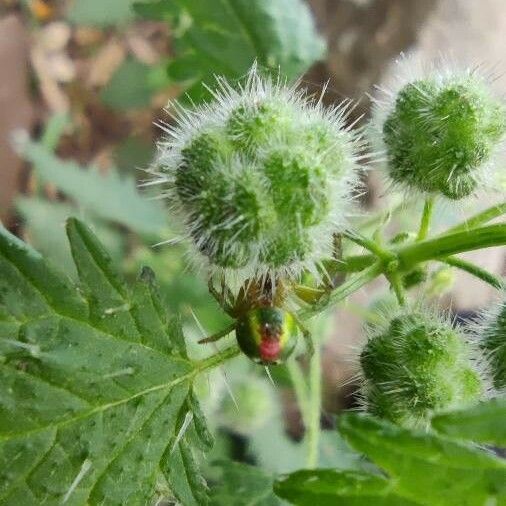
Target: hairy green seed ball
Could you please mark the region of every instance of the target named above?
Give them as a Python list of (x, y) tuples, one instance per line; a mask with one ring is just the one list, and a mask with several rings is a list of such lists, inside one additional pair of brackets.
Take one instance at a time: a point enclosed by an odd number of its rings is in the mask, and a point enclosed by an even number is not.
[(393, 319), (387, 327), (369, 339), (360, 356), (360, 360), (364, 378), (363, 393), (367, 408), (372, 414), (406, 426), (425, 426), (434, 411), (461, 407), (479, 400), (484, 388), (480, 375), (476, 370), (471, 359), (468, 345), (457, 330), (453, 329), (450, 324), (438, 321), (434, 316), (416, 312), (403, 314)]
[(483, 168), (490, 159), (494, 149), (506, 131), (506, 110), (502, 103), (494, 99), (489, 91), (476, 76), (471, 74), (460, 77), (451, 77), (444, 79), (424, 79), (405, 85), (398, 94), (393, 108), (383, 125), (383, 139), (387, 149), (389, 175), (395, 183), (424, 192), (444, 195), (450, 199), (457, 200), (470, 195), (477, 187)]
[(332, 234), (338, 232), (345, 226), (348, 207), (354, 195), (353, 186), (358, 179), (356, 159), (360, 144), (356, 136), (343, 127), (343, 114), (338, 110), (324, 110), (320, 104), (285, 86), (262, 79), (253, 71), (244, 87), (237, 90), (224, 84), (215, 101), (190, 112), (180, 111), (180, 122), (169, 132), (173, 137), (162, 144), (161, 162), (156, 174), (162, 184), (167, 185), (167, 193), (180, 213), (186, 228), (186, 236), (191, 239), (200, 259), (205, 260), (208, 267), (232, 277), (237, 286), (248, 278), (274, 275), (295, 276), (305, 269), (315, 271), (322, 258), (332, 254)]
[(240, 348), (254, 362), (266, 365), (276, 365), (284, 362), (294, 351), (297, 340), (297, 329), (294, 317), (291, 313), (274, 307), (261, 307), (249, 311), (246, 315), (238, 319), (236, 330), (236, 337)]
[(506, 390), (506, 303), (502, 302), (485, 321), (485, 325), (480, 330), (481, 344), (482, 348), (488, 357), (494, 385), (498, 390)]

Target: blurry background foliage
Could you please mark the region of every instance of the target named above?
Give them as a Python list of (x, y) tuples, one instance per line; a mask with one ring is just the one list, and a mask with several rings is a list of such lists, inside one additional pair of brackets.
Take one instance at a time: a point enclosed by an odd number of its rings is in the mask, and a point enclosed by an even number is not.
[[(10, 143), (13, 129), (17, 131), (14, 144), (25, 165), (2, 148), (0, 183), (0, 216), (3, 222), (72, 278), (76, 276), (65, 236), (64, 222), (71, 215), (87, 222), (128, 277), (133, 280), (142, 265), (148, 265), (155, 271), (170, 312), (182, 314), (191, 353), (203, 354), (195, 342), (202, 335), (195, 316), (207, 333), (221, 329), (227, 318), (208, 294), (205, 277), (188, 266), (184, 244), (152, 246), (177, 237), (178, 227), (162, 203), (136, 188), (155, 155), (155, 141), (162, 133), (153, 121), (170, 119), (160, 110), (172, 99), (195, 104), (210, 96), (205, 84), (212, 85), (216, 74), (235, 80), (241, 78), (255, 60), (265, 71), (295, 79), (303, 75), (303, 84), (317, 92), (331, 78), (325, 100), (331, 103), (349, 96), (362, 97), (381, 78), (394, 54), (410, 49), (420, 35), (425, 49), (444, 45), (426, 34), (428, 21), (451, 19), (449, 5), (471, 5), (464, 0), (344, 0), (335, 2), (294, 0), (157, 0), (141, 2), (130, 0), (0, 0), (0, 55), (3, 72), (0, 85), (8, 88), (8, 74), (16, 85), (5, 93), (16, 112), (9, 113), (9, 103), (0, 102), (4, 115), (0, 142)], [(228, 463), (208, 467), (206, 476), (224, 483), (212, 492), (214, 504), (226, 504), (241, 484), (258, 492), (259, 504), (279, 504), (271, 492), (271, 474), (299, 469), (304, 463), (303, 422), (295, 404), (288, 372), (284, 366), (273, 370), (275, 389), (262, 369), (238, 360), (202, 379), (200, 394), (204, 397), (206, 414), (218, 432), (218, 440), (207, 462), (218, 462), (227, 456), (262, 466), (255, 471)], [(344, 406), (353, 406), (353, 371), (342, 348), (357, 341), (357, 321), (338, 312), (339, 325), (328, 325), (319, 333), (327, 352), (324, 357), (324, 428), (333, 429), (333, 413)], [(325, 431), (321, 440), (320, 466), (367, 471), (367, 466), (334, 431)], [(362, 308), (376, 304), (381, 286), (373, 286), (367, 297), (360, 293), (348, 303), (347, 311), (362, 318), (370, 313)], [(387, 207), (400, 203), (384, 193), (380, 183), (372, 178), (363, 205)], [(438, 296), (450, 288), (453, 277), (446, 268), (433, 274), (432, 287)], [(436, 214), (441, 227), (460, 220), (466, 209), (441, 209)], [(392, 221), (392, 227), (411, 225), (412, 216), (409, 206)], [(225, 374), (240, 406), (236, 409), (223, 379)], [(352, 114), (354, 120), (369, 107), (363, 99)], [(505, 268), (503, 256), (490, 260), (496, 270)], [(369, 220), (371, 232), (379, 222)], [(8, 41), (20, 41), (11, 48)]]

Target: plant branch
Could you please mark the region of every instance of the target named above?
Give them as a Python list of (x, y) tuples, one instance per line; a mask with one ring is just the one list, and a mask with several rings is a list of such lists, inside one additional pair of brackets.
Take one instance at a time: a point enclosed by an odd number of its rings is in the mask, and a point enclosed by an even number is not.
[(298, 405), (305, 428), (309, 427), (309, 398), (308, 385), (307, 385), (302, 371), (300, 365), (296, 359), (287, 360), (287, 368), (289, 372)]
[(323, 296), (318, 302), (311, 307), (300, 311), (298, 317), (302, 320), (309, 319), (327, 309), (329, 306), (337, 303), (356, 291), (360, 288), (380, 275), (383, 269), (383, 263), (378, 261), (367, 269), (348, 280), (331, 293), (329, 293), (327, 297)]
[(310, 390), (307, 435), (308, 452), (306, 466), (310, 469), (317, 467), (319, 454), (319, 445), (321, 429), (320, 424), (321, 400), (321, 347), (316, 345), (314, 353), (311, 358), (309, 376)]
[[(456, 232), (446, 233), (431, 239), (404, 246), (392, 251), (401, 262), (401, 271), (409, 270), (417, 263), (429, 260), (438, 260), (442, 257), (446, 257), (451, 255), (484, 248), (506, 245), (506, 224), (495, 224), (469, 230), (460, 230)], [(331, 265), (327, 264), (329, 270), (349, 272), (359, 272), (374, 264), (376, 257), (370, 253), (363, 255), (353, 255)]]
[(397, 250), (397, 258), (400, 264), (400, 271), (406, 271), (414, 267), (418, 263), (433, 259), (437, 259), (459, 253), (490, 247), (506, 245), (506, 224), (497, 224), (474, 229), (472, 231), (463, 231), (449, 234), (445, 234), (432, 239), (405, 246)]
[(497, 204), (490, 207), (472, 217), (469, 218), (463, 222), (449, 229), (446, 233), (453, 233), (468, 230), (475, 228), (496, 218), (506, 213), (506, 202), (502, 202), (504, 203)]
[(497, 289), (502, 289), (504, 286), (504, 282), (498, 277), (484, 269), (472, 263), (459, 258), (451, 257), (441, 259), (437, 259), (441, 262), (446, 264), (460, 269), (478, 278), (492, 286)]
[(430, 223), (432, 218), (434, 207), (434, 201), (435, 201), (434, 197), (430, 197), (425, 200), (424, 208), (423, 211), (420, 225), (417, 237), (418, 242), (423, 240), (427, 237), (430, 227)]
[(375, 255), (379, 258), (385, 260), (391, 259), (393, 255), (388, 251), (384, 249), (375, 241), (361, 235), (355, 232), (346, 231), (343, 236), (366, 249)]

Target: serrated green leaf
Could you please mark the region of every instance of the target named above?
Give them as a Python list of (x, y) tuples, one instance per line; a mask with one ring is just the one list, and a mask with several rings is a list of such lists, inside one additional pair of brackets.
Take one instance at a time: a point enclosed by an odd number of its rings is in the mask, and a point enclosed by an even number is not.
[[(255, 61), (262, 67), (275, 73), (279, 72), (291, 80), (299, 76), (324, 55), (325, 44), (316, 31), (311, 13), (307, 5), (301, 0), (216, 0), (212, 2), (204, 0), (178, 0), (173, 3), (178, 9), (176, 19), (173, 23), (176, 40), (177, 58), (169, 65), (169, 75), (174, 79), (190, 81), (194, 84), (186, 91), (190, 100), (197, 102), (207, 97), (209, 93), (202, 84), (213, 84), (215, 74), (233, 80), (242, 77)], [(148, 14), (152, 17), (159, 8), (161, 17), (166, 15), (165, 6), (160, 2), (143, 2), (137, 8), (140, 12), (151, 6)]]
[(137, 232), (149, 234), (158, 234), (167, 233), (167, 215), (160, 203), (150, 200), (138, 193), (135, 180), (129, 176), (121, 177), (116, 170), (112, 169), (105, 174), (101, 174), (93, 166), (86, 170), (75, 163), (70, 161), (64, 161), (54, 156), (52, 152), (40, 143), (28, 141), (21, 144), (22, 156), (33, 164), (36, 174), (45, 182), (53, 183), (56, 187), (88, 212), (107, 220), (122, 224)]
[(274, 490), (277, 495), (295, 505), (302, 506), (333, 506), (337, 505), (348, 506), (417, 506), (415, 502), (399, 497), (392, 493), (392, 484), (384, 477), (356, 471), (339, 471), (323, 469), (307, 470), (298, 471), (287, 476), (279, 478), (274, 485)]
[(216, 485), (211, 488), (210, 501), (211, 506), (222, 506), (226, 505), (243, 506), (277, 506), (281, 504), (274, 494), (272, 489), (273, 483), (273, 478), (260, 468), (245, 464), (231, 461), (224, 461), (213, 464), (213, 471), (219, 470), (219, 474), (216, 478)]
[[(109, 258), (87, 227), (72, 218), (66, 226), (81, 284), (79, 289), (45, 263), (40, 255), (4, 229), (0, 230), (0, 503), (7, 505), (34, 504), (148, 504), (153, 494), (160, 464), (175, 440), (181, 409), (187, 410), (192, 379), (202, 367), (180, 356), (172, 339), (171, 331), (157, 295), (152, 274), (144, 270), (132, 292), (112, 267)], [(178, 444), (182, 457), (187, 460), (192, 448), (183, 433)], [(179, 475), (176, 483), (169, 478), (171, 489), (185, 481)], [(200, 480), (195, 472), (188, 480)]]
[(354, 448), (364, 453), (391, 476), (395, 493), (412, 500), (431, 506), (475, 506), (487, 504), (504, 504), (506, 500), (506, 462), (485, 451), (429, 433), (411, 431), (371, 417), (354, 414), (347, 414), (341, 417), (340, 429), (343, 435)]
[(506, 398), (501, 398), (484, 402), (474, 407), (439, 415), (432, 419), (432, 426), (439, 432), (452, 437), (484, 443), (494, 444), (499, 446), (506, 445)]

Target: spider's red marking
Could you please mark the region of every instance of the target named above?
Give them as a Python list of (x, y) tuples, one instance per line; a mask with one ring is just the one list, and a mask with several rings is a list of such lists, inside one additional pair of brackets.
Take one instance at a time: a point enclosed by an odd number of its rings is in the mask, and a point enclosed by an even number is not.
[(262, 324), (261, 333), (261, 340), (259, 348), (260, 356), (263, 362), (275, 362), (278, 358), (279, 354), (281, 350), (281, 346), (279, 338), (279, 332), (268, 323)]
[(275, 339), (266, 339), (261, 341), (260, 346), (260, 355), (262, 360), (266, 362), (272, 362), (277, 360), (280, 352), (280, 344), (279, 340)]

